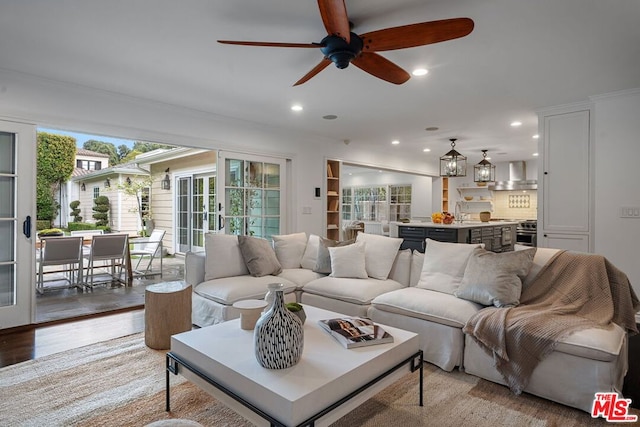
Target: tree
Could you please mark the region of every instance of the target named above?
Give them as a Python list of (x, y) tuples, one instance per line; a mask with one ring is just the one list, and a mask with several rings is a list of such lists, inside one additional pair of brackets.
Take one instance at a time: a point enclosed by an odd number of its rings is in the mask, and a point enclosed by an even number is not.
[(140, 177), (132, 179), (130, 184), (126, 183), (122, 183), (117, 186), (118, 190), (123, 191), (128, 196), (136, 198), (136, 206), (135, 211), (139, 216), (142, 225), (145, 219), (150, 219), (150, 212), (146, 211), (143, 202), (144, 192), (143, 190), (151, 187), (155, 179), (151, 176), (147, 176), (145, 177)]
[(37, 215), (38, 219), (52, 221), (57, 215), (59, 206), (54, 197), (54, 191), (58, 188), (71, 177), (75, 166), (76, 142), (75, 138), (68, 136), (38, 132), (37, 137), (37, 172), (36, 189), (37, 193), (36, 197)]
[(84, 149), (108, 155), (109, 157), (109, 162), (110, 166), (116, 165), (120, 163), (120, 158), (117, 150), (114, 144), (107, 142), (95, 140), (88, 140), (84, 142), (83, 147)]
[(92, 209), (95, 213), (92, 215), (95, 220), (96, 218), (96, 227), (104, 227), (108, 226), (108, 213), (110, 208), (109, 201), (108, 197), (104, 196), (99, 196), (94, 199), (94, 206)]
[(125, 159), (127, 159), (132, 150), (126, 145), (122, 144), (118, 146), (118, 156), (120, 163), (126, 163)]
[(175, 148), (175, 146), (163, 144), (147, 142), (139, 141), (135, 141), (133, 145), (133, 150), (136, 150), (142, 153), (152, 151), (158, 149), (170, 149)]
[(73, 218), (73, 222), (81, 222), (83, 218), (80, 214), (82, 210), (78, 209), (80, 203), (79, 199), (74, 201), (72, 201), (69, 205), (71, 209), (71, 213), (70, 214)]

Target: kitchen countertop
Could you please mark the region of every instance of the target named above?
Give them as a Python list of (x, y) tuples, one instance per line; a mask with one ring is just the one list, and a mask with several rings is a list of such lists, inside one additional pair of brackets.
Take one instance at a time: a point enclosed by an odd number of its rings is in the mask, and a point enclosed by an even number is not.
[(459, 229), (468, 228), (487, 227), (492, 226), (515, 225), (519, 224), (519, 221), (489, 221), (491, 222), (471, 221), (455, 222), (451, 224), (447, 224), (427, 222), (407, 222), (409, 223), (396, 222), (390, 223), (399, 227), (405, 226), (416, 227), (443, 228)]

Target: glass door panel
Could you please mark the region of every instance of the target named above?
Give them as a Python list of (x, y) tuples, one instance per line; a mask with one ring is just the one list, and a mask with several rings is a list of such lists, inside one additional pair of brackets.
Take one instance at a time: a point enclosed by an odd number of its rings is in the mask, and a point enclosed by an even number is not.
[[(35, 232), (35, 221), (33, 185), (35, 178), (34, 164), (36, 139), (34, 126), (0, 121), (0, 330), (31, 323), (33, 316), (33, 305), (35, 290), (34, 284), (35, 272), (34, 240), (31, 235)], [(26, 167), (19, 168), (20, 163)]]
[(220, 153), (219, 158), (219, 169), (224, 170), (224, 221), (225, 225), (224, 232), (228, 234), (248, 235), (270, 239), (273, 235), (282, 233), (282, 214), (284, 210), (284, 191), (281, 179), (286, 163), (285, 159), (276, 159), (242, 155), (236, 153), (232, 154), (233, 158)]

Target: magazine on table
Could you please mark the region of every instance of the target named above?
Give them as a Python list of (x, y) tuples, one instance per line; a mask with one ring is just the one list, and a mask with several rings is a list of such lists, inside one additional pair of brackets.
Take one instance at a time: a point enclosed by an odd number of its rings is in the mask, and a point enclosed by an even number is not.
[(348, 317), (338, 318), (322, 320), (318, 321), (319, 325), (333, 336), (339, 342), (346, 348), (353, 348), (393, 342), (393, 337), (380, 326), (368, 319)]

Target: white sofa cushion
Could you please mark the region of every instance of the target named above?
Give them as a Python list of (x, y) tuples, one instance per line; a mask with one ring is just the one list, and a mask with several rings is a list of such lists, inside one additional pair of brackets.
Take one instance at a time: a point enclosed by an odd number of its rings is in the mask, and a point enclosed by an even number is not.
[(301, 262), (301, 267), (309, 270), (313, 270), (316, 265), (319, 247), (320, 241), (320, 237), (314, 234), (310, 234), (308, 239), (306, 245), (303, 256)]
[(270, 275), (258, 277), (243, 275), (245, 276), (227, 277), (206, 281), (196, 286), (194, 292), (203, 297), (225, 305), (231, 305), (236, 301), (248, 299), (263, 299), (267, 291), (267, 285), (271, 283), (282, 283), (284, 286), (283, 290), (285, 294), (296, 290), (296, 284), (284, 278)]
[(425, 258), (419, 282), (416, 286), (423, 289), (432, 290), (452, 294), (456, 291), (463, 277), (467, 262), (473, 250), (480, 247), (480, 244), (449, 243), (436, 241), (427, 238), (426, 243)]
[(283, 269), (288, 269), (299, 268), (307, 245), (307, 238), (306, 233), (302, 232), (300, 233), (296, 233), (284, 235), (276, 235), (272, 236), (276, 256)]
[(312, 281), (303, 286), (303, 291), (309, 293), (353, 303), (356, 304), (368, 304), (376, 297), (381, 294), (394, 290), (403, 288), (403, 285), (391, 279), (381, 280), (370, 278), (363, 279), (347, 278), (337, 278), (327, 276)]
[(365, 242), (358, 242), (344, 246), (328, 247), (331, 261), (331, 272), (329, 276), (339, 278), (358, 278), (365, 279), (368, 277), (366, 267)]
[(331, 273), (331, 258), (329, 250), (330, 247), (339, 247), (351, 245), (355, 242), (355, 239), (351, 239), (343, 241), (339, 241), (320, 237), (319, 242), (315, 267), (314, 265), (313, 271), (320, 273), (329, 274)]
[(497, 307), (518, 306), (522, 289), (522, 281), (529, 272), (536, 249), (532, 248), (527, 250), (496, 253), (480, 248), (475, 248), (468, 261), (463, 278), (458, 289), (453, 293), (457, 297), (476, 302), (486, 306), (493, 305)]
[(532, 265), (529, 272), (525, 278), (523, 282), (523, 290), (527, 287), (535, 280), (542, 269), (552, 257), (562, 250), (551, 248), (542, 248), (538, 247), (534, 256)]
[(396, 256), (388, 278), (394, 280), (399, 283), (405, 286), (409, 286), (410, 281), (411, 261), (412, 253), (411, 249), (398, 250)]
[(387, 279), (403, 239), (399, 238), (395, 238), (379, 235), (358, 232), (356, 239), (356, 243), (361, 242), (365, 242), (365, 255), (366, 271), (369, 277), (383, 280)]
[(248, 275), (249, 271), (244, 261), (236, 235), (206, 233), (205, 238), (205, 249), (206, 253), (205, 266), (205, 281), (219, 278)]
[(450, 294), (413, 287), (409, 287), (382, 294), (378, 296), (371, 301), (372, 306), (379, 310), (422, 319), (458, 328), (462, 328), (471, 316), (484, 307), (473, 302), (457, 298)]
[(296, 284), (299, 289), (307, 283), (313, 280), (320, 278), (325, 277), (325, 275), (320, 273), (314, 272), (310, 270), (302, 268), (296, 268), (292, 269), (283, 269), (281, 273), (277, 277), (286, 279)]
[(414, 250), (412, 254), (411, 260), (410, 283), (409, 285), (413, 287), (417, 285), (420, 279), (421, 274), (424, 262), (425, 254)]
[(620, 353), (624, 343), (625, 333), (621, 327), (612, 323), (605, 328), (592, 328), (580, 330), (560, 339), (553, 350), (565, 353), (594, 360), (609, 361), (616, 359)]

